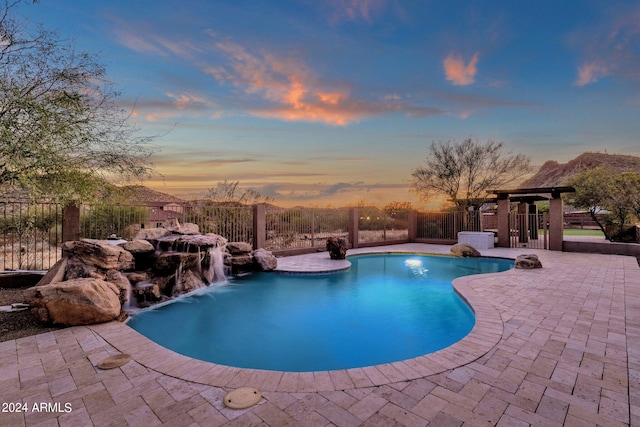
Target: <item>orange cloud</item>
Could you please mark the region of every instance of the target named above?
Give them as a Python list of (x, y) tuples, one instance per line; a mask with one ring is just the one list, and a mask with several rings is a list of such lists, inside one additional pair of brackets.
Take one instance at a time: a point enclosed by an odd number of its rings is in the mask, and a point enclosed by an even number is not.
[(345, 99), (345, 94), (341, 93), (326, 93), (318, 92), (317, 95), (320, 100), (325, 103), (332, 105), (338, 105), (339, 103)]
[(292, 59), (282, 59), (267, 53), (250, 53), (242, 46), (229, 42), (220, 42), (215, 45), (231, 59), (228, 67), (210, 67), (204, 70), (221, 82), (227, 82), (244, 89), (245, 93), (261, 95), (264, 99), (276, 103), (272, 106), (251, 108), (250, 112), (257, 116), (292, 121), (320, 122), (333, 125), (344, 126), (368, 114), (357, 106), (349, 97), (349, 90), (325, 89), (318, 81), (311, 70), (301, 63)]
[(479, 58), (479, 54), (477, 51), (466, 65), (461, 55), (452, 53), (448, 55), (444, 62), (444, 67), (446, 78), (447, 80), (452, 82), (453, 85), (460, 85), (462, 86), (474, 83), (477, 70), (476, 66)]
[[(404, 113), (409, 117), (425, 117), (444, 113), (438, 109), (426, 106), (409, 104), (401, 100), (400, 96), (393, 94), (376, 99), (353, 99), (347, 85), (333, 82), (328, 84), (319, 80), (311, 69), (303, 62), (294, 58), (286, 58), (263, 51), (252, 51), (213, 32), (208, 32), (215, 42), (211, 46), (195, 46), (187, 41), (173, 42), (159, 35), (119, 25), (120, 42), (137, 51), (159, 55), (174, 55), (192, 63), (203, 72), (222, 83), (228, 83), (248, 95), (240, 100), (232, 98), (231, 109), (238, 108), (254, 116), (291, 121), (301, 121), (322, 123), (339, 126), (344, 126), (368, 117), (391, 113)], [(165, 99), (134, 105), (133, 115), (151, 122), (187, 114), (217, 118), (231, 108), (224, 108), (205, 97), (185, 92), (179, 94), (167, 93)], [(207, 65), (207, 56), (213, 51), (223, 54), (224, 58), (216, 58), (216, 65)]]
[(584, 86), (595, 82), (609, 74), (609, 70), (605, 65), (596, 63), (588, 63), (578, 68), (578, 77), (574, 84), (577, 86)]

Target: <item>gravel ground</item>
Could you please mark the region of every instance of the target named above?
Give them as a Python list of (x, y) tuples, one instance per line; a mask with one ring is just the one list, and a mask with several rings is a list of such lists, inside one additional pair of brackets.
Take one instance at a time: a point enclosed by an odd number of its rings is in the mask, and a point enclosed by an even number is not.
[[(56, 330), (62, 328), (44, 324), (39, 321), (28, 310), (17, 312), (0, 312), (0, 342), (6, 341)], [(10, 305), (14, 303), (21, 303), (26, 302), (22, 292), (28, 287), (16, 287), (8, 288), (0, 287), (0, 306)]]

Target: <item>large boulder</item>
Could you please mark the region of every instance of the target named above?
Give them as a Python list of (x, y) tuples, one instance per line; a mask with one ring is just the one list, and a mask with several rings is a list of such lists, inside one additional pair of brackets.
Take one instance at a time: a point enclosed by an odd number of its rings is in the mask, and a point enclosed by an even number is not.
[(156, 260), (154, 268), (155, 272), (166, 272), (173, 273), (179, 268), (183, 270), (188, 269), (197, 268), (200, 263), (200, 259), (198, 253), (174, 252), (167, 252), (159, 255)]
[(232, 255), (242, 255), (247, 254), (252, 252), (253, 248), (249, 243), (243, 242), (227, 242), (226, 247), (227, 251)]
[(108, 270), (105, 275), (105, 281), (116, 285), (119, 291), (119, 296), (121, 303), (128, 301), (130, 296), (129, 291), (131, 288), (131, 284), (127, 276), (123, 273), (117, 270)]
[(457, 257), (480, 257), (481, 253), (475, 248), (469, 244), (465, 243), (458, 243), (454, 245), (450, 248), (451, 254)]
[(228, 261), (231, 268), (231, 274), (240, 274), (249, 272), (253, 271), (254, 267), (254, 260), (252, 254), (246, 254), (244, 255), (239, 255), (230, 257)]
[(208, 234), (206, 235), (182, 235), (174, 241), (173, 245), (176, 250), (190, 252), (196, 252), (200, 250), (205, 250), (212, 247), (220, 247), (225, 246), (227, 242), (225, 238), (216, 234)]
[(187, 293), (203, 287), (207, 286), (203, 279), (202, 275), (197, 274), (192, 270), (186, 270), (180, 275), (176, 275), (175, 280), (175, 284), (173, 290), (173, 295), (178, 295), (183, 293)]
[(70, 280), (78, 278), (95, 278), (104, 279), (104, 271), (96, 266), (85, 262), (77, 256), (70, 256), (67, 260), (65, 276), (65, 280)]
[(148, 228), (139, 230), (137, 234), (134, 236), (133, 240), (155, 240), (172, 234), (171, 231), (165, 228)]
[(103, 269), (132, 270), (135, 266), (133, 255), (121, 247), (112, 245), (104, 241), (88, 239), (83, 239), (78, 241), (65, 242), (62, 246), (63, 254), (67, 256), (75, 256), (81, 259), (84, 263), (96, 266)]
[(145, 240), (134, 240), (132, 241), (127, 241), (118, 245), (136, 257), (138, 255), (145, 255), (150, 254), (155, 252), (155, 248), (149, 241)]
[(169, 226), (167, 228), (170, 232), (174, 234), (187, 235), (199, 235), (199, 226), (194, 223), (184, 223), (180, 224), (176, 218), (175, 225)]
[(346, 259), (347, 247), (345, 240), (341, 238), (329, 237), (326, 242), (326, 249), (330, 255), (330, 259), (339, 260)]
[(271, 252), (266, 250), (262, 248), (259, 248), (252, 253), (254, 259), (254, 263), (258, 266), (259, 270), (265, 271), (269, 271), (274, 270), (277, 266), (277, 259)]
[(132, 254), (134, 258), (136, 269), (141, 270), (153, 268), (154, 256), (156, 250), (153, 244), (146, 240), (134, 240), (132, 241), (127, 241), (119, 245), (121, 247)]
[(82, 278), (30, 288), (25, 291), (26, 300), (31, 305), (33, 314), (43, 322), (64, 325), (85, 325), (105, 322), (117, 319), (120, 314), (121, 306), (119, 295), (119, 289), (113, 284), (96, 278)]
[(520, 255), (516, 258), (515, 265), (515, 269), (533, 269), (542, 268), (542, 264), (539, 260), (537, 255), (533, 254), (524, 254)]
[(67, 269), (68, 258), (64, 257), (55, 263), (35, 286), (43, 286), (52, 283), (62, 282), (65, 278), (66, 269)]

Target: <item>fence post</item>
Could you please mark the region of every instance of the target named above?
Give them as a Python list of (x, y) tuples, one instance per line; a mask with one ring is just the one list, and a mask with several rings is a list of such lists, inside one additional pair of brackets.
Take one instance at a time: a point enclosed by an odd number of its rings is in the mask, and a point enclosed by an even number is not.
[(417, 211), (411, 209), (408, 213), (408, 241), (414, 243), (417, 237)]
[(80, 209), (78, 205), (68, 204), (63, 208), (62, 215), (62, 242), (72, 241), (76, 241), (80, 239)]
[(253, 205), (253, 249), (264, 248), (266, 245), (266, 210), (264, 205)]
[(349, 240), (353, 249), (358, 247), (358, 208), (349, 208), (348, 225), (348, 232)]
[(315, 212), (312, 208), (311, 213), (311, 247), (315, 247)]

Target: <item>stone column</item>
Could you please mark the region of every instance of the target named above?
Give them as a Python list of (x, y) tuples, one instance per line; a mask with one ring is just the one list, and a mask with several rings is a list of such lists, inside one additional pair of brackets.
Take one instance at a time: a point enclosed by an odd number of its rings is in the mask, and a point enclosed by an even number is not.
[(563, 202), (560, 193), (552, 193), (552, 199), (550, 200), (549, 213), (549, 250), (563, 251), (563, 230), (564, 226), (563, 207)]
[(75, 241), (80, 240), (80, 209), (78, 205), (73, 204), (69, 204), (63, 208), (62, 217), (62, 242)]
[(500, 195), (498, 201), (497, 217), (498, 223), (498, 247), (510, 247), (510, 228), (509, 224), (510, 204), (509, 200), (508, 195)]
[(266, 245), (266, 210), (264, 205), (253, 205), (253, 249), (264, 248)]

